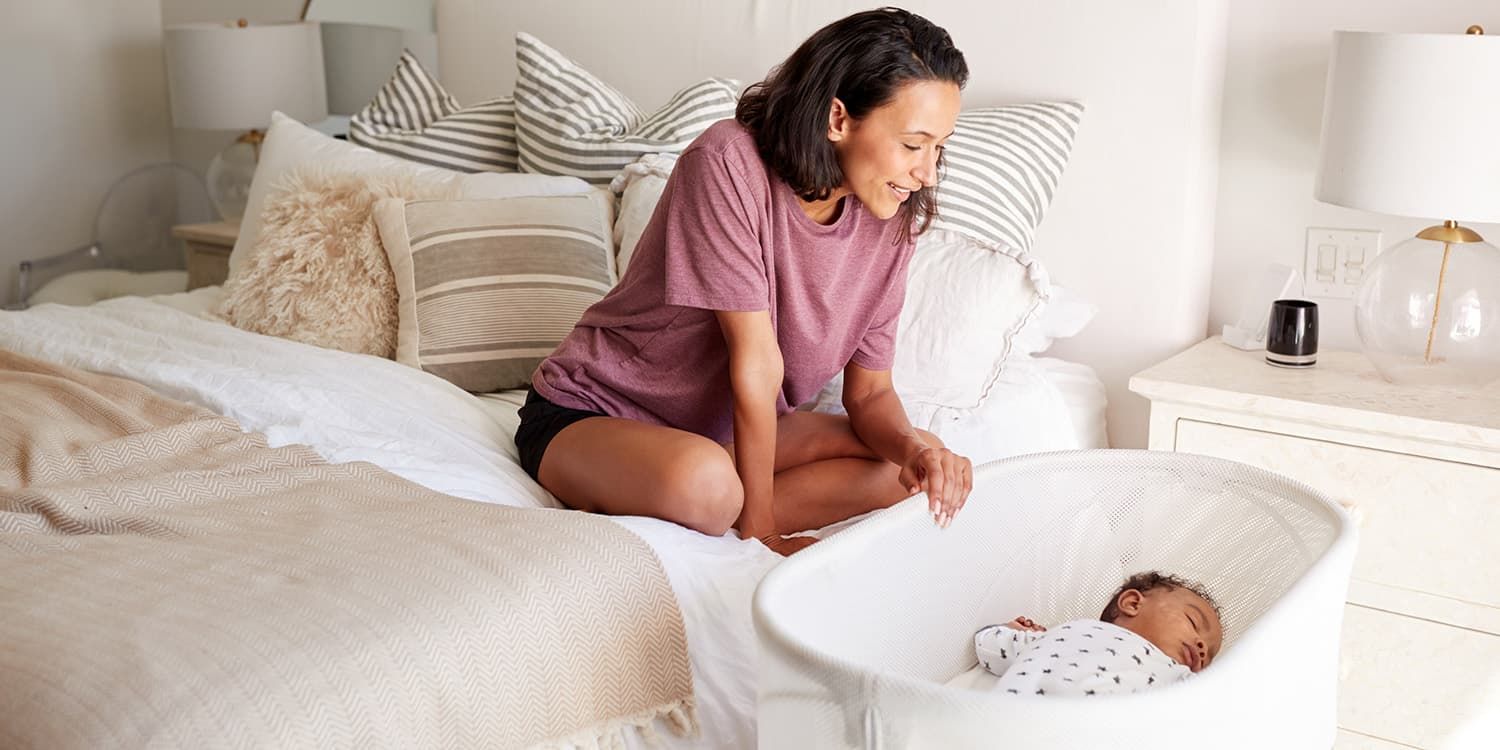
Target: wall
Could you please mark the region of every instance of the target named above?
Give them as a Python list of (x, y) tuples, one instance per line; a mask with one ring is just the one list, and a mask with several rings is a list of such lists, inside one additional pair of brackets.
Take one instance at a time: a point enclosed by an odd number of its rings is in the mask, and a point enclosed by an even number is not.
[(7, 3), (0, 29), (0, 68), (12, 72), (4, 87), (9, 117), (0, 118), (0, 162), (5, 168), (0, 192), (0, 305), (15, 301), (15, 271), (20, 260), (56, 254), (89, 243), (95, 214), (110, 184), (132, 168), (170, 158), (168, 115), (162, 59), (159, 0), (51, 0), (47, 2)]
[[(171, 129), (160, 50), (161, 25), (246, 17), (256, 21), (295, 19), (303, 0), (118, 0), (108, 3), (63, 0), (8, 6), (1, 32), (0, 61), (28, 75), (11, 77), (8, 101), (26, 103), (27, 116), (6, 118), (0, 128), (0, 151), (8, 172), (0, 187), (0, 219), (7, 228), (0, 246), (0, 303), (13, 302), (15, 265), (22, 259), (59, 252), (89, 241), (93, 214), (110, 183), (135, 166), (172, 157), (200, 170), (235, 134)], [(1213, 283), (1205, 332), (1215, 332), (1235, 315), (1242, 300), (1242, 280), (1270, 261), (1301, 268), (1306, 227), (1319, 226), (1379, 229), (1386, 247), (1431, 222), (1371, 214), (1318, 203), (1311, 196), (1330, 32), (1335, 29), (1455, 32), (1477, 22), (1500, 34), (1500, 9), (1483, 0), (1443, 0), (1422, 4), (1401, 0), (1234, 0), (1229, 5), (1226, 72), (1222, 84), (1222, 128), (1217, 153), (1201, 160), (1200, 168), (1217, 188), (1216, 213), (1185, 204), (1182, 209), (1213, 223), (1213, 243), (1200, 255), (1204, 268), (1178, 268), (1175, 279), (1211, 272)], [(1325, 347), (1356, 347), (1349, 302), (1321, 299)], [(1143, 437), (1138, 426), (1145, 407), (1135, 396), (1115, 387), (1109, 395), (1124, 418), (1111, 427), (1116, 445), (1136, 445)], [(1203, 312), (1196, 300), (1183, 300), (1178, 324), (1195, 327)], [(1214, 81), (1202, 81), (1203, 101), (1213, 101)], [(1479, 225), (1477, 230), (1500, 240), (1500, 227)]]
[[(1120, 60), (1125, 53), (1156, 61), (1148, 70), (1161, 81), (1151, 86), (1114, 84), (1115, 94), (1094, 93), (1075, 148), (1074, 161), (1038, 234), (1037, 249), (1054, 280), (1100, 306), (1099, 314), (1079, 336), (1058, 342), (1046, 354), (1092, 365), (1107, 389), (1109, 446), (1116, 448), (1146, 447), (1150, 404), (1127, 388), (1131, 376), (1202, 339), (1211, 298), (1212, 253), (1197, 250), (1209, 244), (1214, 233), (1229, 6), (1247, 1), (1199, 3), (1189, 25), (1164, 29), (1175, 42), (1156, 41), (1110, 55), (1119, 81), (1138, 80), (1140, 62)], [(1090, 139), (1087, 127), (1102, 103), (1124, 100), (1128, 118), (1144, 124), (1151, 136), (1113, 126), (1116, 138)], [(1157, 175), (1157, 179), (1093, 179), (1073, 165), (1107, 157), (1090, 155), (1091, 150), (1107, 150), (1109, 162), (1129, 164), (1128, 175)], [(1085, 252), (1048, 254), (1046, 247), (1067, 248), (1073, 240), (1056, 241), (1068, 222), (1092, 224)], [(1148, 4), (1121, 7), (1139, 14)]]
[[(1381, 230), (1381, 247), (1388, 247), (1438, 221), (1384, 216), (1320, 203), (1312, 197), (1326, 72), (1333, 30), (1461, 33), (1469, 24), (1484, 24), (1490, 33), (1500, 33), (1500, 7), (1491, 0), (1442, 0), (1420, 3), (1403, 0), (1233, 0), (1230, 13), (1228, 61), (1224, 92), (1210, 322), (1212, 334), (1234, 319), (1243, 300), (1243, 280), (1272, 261), (1302, 269), (1306, 229), (1310, 226)], [(1314, 298), (1319, 304), (1323, 347), (1358, 349), (1351, 301)], [(1500, 240), (1500, 227), (1480, 224), (1473, 227), (1492, 242)]]

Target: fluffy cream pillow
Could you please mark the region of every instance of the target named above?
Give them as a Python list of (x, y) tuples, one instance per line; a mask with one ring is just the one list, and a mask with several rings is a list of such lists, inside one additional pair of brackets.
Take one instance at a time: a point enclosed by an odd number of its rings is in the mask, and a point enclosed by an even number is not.
[(465, 174), (401, 159), (325, 135), (275, 111), (264, 142), (248, 196), (246, 210), (235, 245), (229, 260), (229, 278), (233, 279), (247, 262), (260, 237), (262, 213), (272, 188), (281, 184), (286, 174), (306, 164), (321, 163), (349, 172), (401, 171), (424, 183), (457, 183), (462, 185), (463, 197), (477, 199), (533, 195), (573, 194), (587, 191), (590, 187), (581, 180), (569, 177), (492, 173)]
[(238, 328), (333, 349), (390, 358), (395, 354), (398, 321), (395, 282), (371, 214), (374, 204), (383, 198), (444, 199), (459, 197), (459, 185), (423, 180), (406, 170), (351, 172), (334, 165), (314, 163), (292, 170), (267, 193), (258, 239), (244, 267), (226, 283), (219, 314)]

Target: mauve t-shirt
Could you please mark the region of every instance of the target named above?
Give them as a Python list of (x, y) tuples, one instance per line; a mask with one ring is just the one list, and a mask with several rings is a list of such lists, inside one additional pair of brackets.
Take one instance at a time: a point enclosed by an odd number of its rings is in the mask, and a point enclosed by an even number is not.
[(733, 409), (727, 346), (714, 312), (769, 310), (784, 362), (785, 377), (776, 407), (779, 415), (810, 399), (850, 362), (871, 370), (889, 370), (913, 244), (896, 241), (899, 219), (879, 220), (853, 196), (845, 197), (835, 222), (822, 226), (806, 215), (790, 186), (768, 172), (747, 129), (730, 119), (709, 127), (679, 158), (621, 283), (590, 309), (532, 378), (536, 392), (558, 405), (687, 430), (722, 443), (732, 440)]

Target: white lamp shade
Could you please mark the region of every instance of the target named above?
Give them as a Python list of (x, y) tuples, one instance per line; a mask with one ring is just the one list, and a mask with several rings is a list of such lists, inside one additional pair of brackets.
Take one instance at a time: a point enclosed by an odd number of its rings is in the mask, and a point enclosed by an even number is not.
[(316, 122), (328, 117), (320, 28), (316, 22), (251, 24), (242, 28), (232, 24), (199, 23), (168, 26), (163, 34), (173, 121), (175, 127), (222, 130), (264, 129), (269, 125), (272, 112), (278, 110), (304, 122)]
[(1315, 196), (1323, 202), (1386, 214), (1470, 222), (1500, 222), (1500, 38), (1462, 34), (1407, 34), (1335, 31), (1323, 115)]
[(410, 49), (427, 70), (436, 71), (437, 44), (435, 33), (362, 24), (322, 22), (322, 38), (329, 113), (337, 115), (352, 115), (366, 106), (390, 77), (404, 49)]

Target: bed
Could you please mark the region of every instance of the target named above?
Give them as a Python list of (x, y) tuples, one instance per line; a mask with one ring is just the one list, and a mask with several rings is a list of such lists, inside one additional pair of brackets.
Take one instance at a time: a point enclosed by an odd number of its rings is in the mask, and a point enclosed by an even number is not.
[[(201, 405), (237, 420), (245, 429), (264, 434), (273, 445), (305, 444), (333, 463), (367, 461), (428, 488), (470, 500), (526, 507), (556, 507), (556, 501), (520, 470), (512, 441), (523, 392), (470, 395), (437, 378), (387, 360), (334, 351), (242, 331), (203, 316), (217, 303), (219, 288), (212, 287), (154, 299), (124, 297), (88, 307), (45, 306), (0, 317), (0, 347), (49, 361), (141, 382), (169, 397)], [(754, 636), (750, 616), (751, 596), (760, 578), (781, 559), (757, 543), (707, 537), (653, 518), (619, 518), (614, 520), (645, 540), (660, 558), (677, 598), (686, 628), (701, 735), (687, 742), (662, 731), (663, 738), (682, 746), (747, 747), (754, 744)], [(1090, 388), (1087, 369), (1057, 360), (1036, 362), (1033, 388), (1016, 387), (1012, 399), (1058, 405), (1033, 417), (1051, 429), (1060, 422), (1081, 421), (1083, 435), (1102, 428), (1097, 381)], [(1052, 384), (1044, 376), (1051, 371), (1064, 374)]]
[[(986, 460), (1038, 450), (1103, 447), (1108, 403), (1110, 431), (1127, 437), (1143, 425), (1142, 412), (1124, 403), (1124, 377), (1141, 363), (1200, 336), (1206, 303), (1206, 260), (1195, 251), (1206, 229), (1191, 208), (1211, 201), (1213, 178), (1198, 171), (1190, 152), (1213, 141), (1213, 92), (1205, 89), (1200, 73), (1214, 64), (1213, 41), (1222, 21), (1222, 4), (1177, 0), (1130, 11), (1101, 0), (1044, 7), (1027, 4), (919, 3), (912, 7), (951, 29), (976, 72), (966, 100), (980, 104), (1043, 96), (1087, 98), (1092, 114), (1037, 248), (1057, 277), (1103, 308), (1128, 304), (1132, 315), (1105, 315), (1062, 349), (1064, 357), (1016, 357), (993, 404), (998, 419), (1010, 419), (1004, 440), (970, 435)], [(216, 287), (168, 297), (116, 299), (83, 309), (52, 306), (0, 316), (0, 349), (145, 384), (156, 393), (230, 417), (274, 446), (305, 445), (334, 465), (366, 461), (425, 488), (468, 500), (519, 507), (556, 508), (557, 502), (520, 471), (512, 441), (521, 394), (505, 391), (476, 397), (423, 372), (385, 359), (333, 351), (242, 331), (203, 316), (217, 305)], [(849, 3), (727, 3), (708, 13), (696, 2), (661, 2), (631, 5), (444, 0), (438, 3), (441, 73), (459, 99), (469, 102), (511, 85), (506, 76), (517, 30), (546, 35), (585, 63), (608, 71), (624, 92), (650, 105), (663, 99), (683, 72), (754, 79), (814, 27), (857, 7)], [(610, 519), (645, 541), (660, 560), (682, 614), (692, 675), (698, 733), (687, 739), (656, 731), (667, 746), (748, 747), (755, 743), (754, 635), (750, 615), (751, 593), (779, 558), (757, 543), (703, 536), (651, 518)], [(1142, 297), (1131, 288), (1172, 283), (1181, 294)], [(691, 44), (651, 44), (664, 33)], [(1116, 83), (1122, 75), (1141, 84), (1127, 91)], [(625, 734), (634, 746), (648, 741), (646, 734)], [(1152, 55), (1129, 55), (1137, 44), (1152, 48)]]

